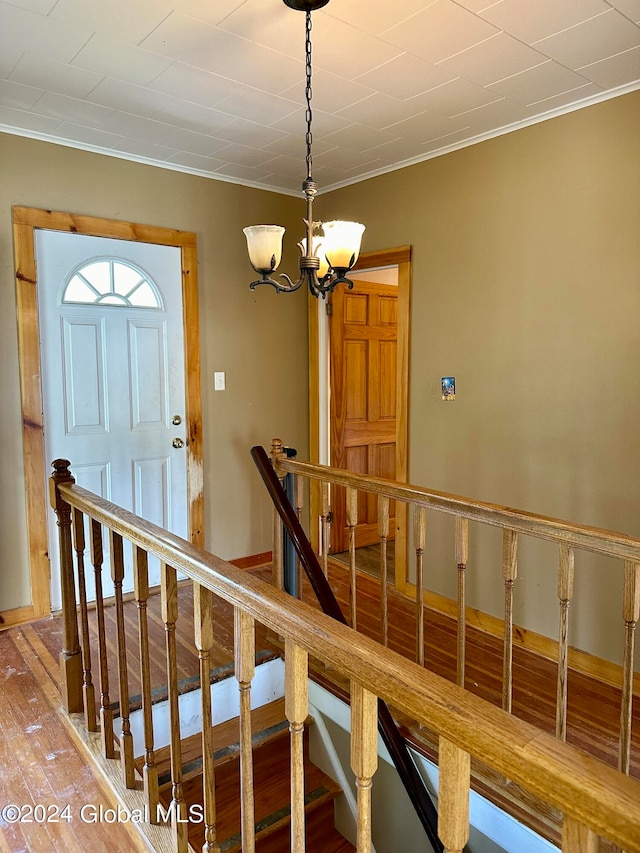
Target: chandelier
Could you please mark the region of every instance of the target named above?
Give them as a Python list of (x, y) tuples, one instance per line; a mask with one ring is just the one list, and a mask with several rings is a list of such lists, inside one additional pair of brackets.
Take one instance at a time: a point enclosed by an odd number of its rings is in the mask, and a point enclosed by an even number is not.
[[(315, 222), (313, 218), (313, 201), (318, 188), (312, 176), (312, 73), (311, 12), (326, 5), (330, 0), (282, 0), (288, 7), (306, 13), (305, 57), (306, 61), (306, 165), (307, 175), (301, 186), (306, 199), (306, 237), (297, 244), (300, 250), (299, 267), (299, 278), (295, 283), (284, 273), (278, 274), (279, 282), (272, 277), (281, 260), (284, 227), (277, 225), (253, 225), (243, 229), (246, 236), (250, 263), (261, 277), (249, 285), (252, 290), (262, 284), (271, 285), (278, 292), (294, 292), (307, 282), (311, 293), (316, 297), (330, 293), (338, 283), (344, 283), (351, 289), (354, 283), (346, 277), (358, 258), (364, 225), (348, 221)], [(313, 234), (318, 227), (322, 227), (322, 235)]]

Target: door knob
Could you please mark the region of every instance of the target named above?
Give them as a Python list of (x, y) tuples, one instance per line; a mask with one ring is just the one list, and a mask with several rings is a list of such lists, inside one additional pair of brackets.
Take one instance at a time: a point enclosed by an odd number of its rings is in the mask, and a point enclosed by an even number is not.
[(183, 439), (182, 439), (178, 437), (174, 438), (172, 442), (172, 446), (177, 449), (184, 447), (184, 443)]
[(177, 414), (172, 417), (172, 424), (175, 425), (180, 425), (182, 422), (182, 417), (178, 414)]

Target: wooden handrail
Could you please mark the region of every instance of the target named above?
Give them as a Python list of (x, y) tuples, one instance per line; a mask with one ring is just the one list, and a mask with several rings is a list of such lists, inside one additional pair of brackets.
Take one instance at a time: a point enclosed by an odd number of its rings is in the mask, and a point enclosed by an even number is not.
[(61, 499), (148, 551), (285, 638), (417, 721), (423, 723), (449, 743), (475, 757), (562, 812), (569, 827), (579, 824), (610, 840), (629, 853), (640, 853), (640, 783), (623, 775), (602, 762), (514, 717), (321, 613), (258, 578), (78, 486), (60, 484), (57, 489)]
[[(269, 458), (262, 447), (256, 446), (250, 451), (275, 507), (293, 542), (299, 557), (324, 613), (344, 625), (348, 624), (331, 587), (320, 566), (310, 543), (280, 483)], [(434, 850), (440, 852), (443, 848), (437, 834), (437, 813), (420, 775), (413, 761), (385, 702), (379, 698), (378, 707), (378, 721), (380, 733), (387, 747), (405, 788)]]
[(548, 540), (563, 542), (587, 551), (625, 559), (636, 563), (640, 562), (640, 539), (617, 532), (569, 522), (564, 520), (532, 513), (409, 484), (349, 472), (328, 466), (305, 462), (278, 456), (276, 468), (279, 476), (289, 472), (401, 501), (433, 508), (456, 516)]

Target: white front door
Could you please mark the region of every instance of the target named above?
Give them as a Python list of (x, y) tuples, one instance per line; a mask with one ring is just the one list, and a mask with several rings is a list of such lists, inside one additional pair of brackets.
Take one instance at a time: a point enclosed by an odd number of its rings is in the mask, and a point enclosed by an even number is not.
[[(41, 340), (41, 361), (46, 459), (67, 458), (78, 484), (188, 539), (187, 478), (184, 348), (180, 249), (172, 247), (45, 230), (36, 231), (36, 252), (38, 267), (38, 304)], [(52, 576), (52, 609), (60, 608), (61, 601), (55, 516), (50, 512), (49, 535)], [(108, 541), (104, 541), (103, 595), (113, 594), (108, 559)], [(87, 557), (87, 598), (95, 598), (93, 577)], [(130, 558), (126, 559), (125, 592), (133, 588)], [(150, 584), (159, 584), (159, 564), (150, 562)]]

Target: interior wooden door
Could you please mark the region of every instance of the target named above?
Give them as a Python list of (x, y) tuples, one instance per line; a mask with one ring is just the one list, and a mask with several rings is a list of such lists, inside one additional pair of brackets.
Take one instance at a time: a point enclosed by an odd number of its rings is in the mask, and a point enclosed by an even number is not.
[[(397, 286), (356, 280), (353, 291), (342, 287), (333, 292), (330, 325), (330, 360), (331, 382), (330, 421), (332, 466), (367, 475), (394, 479), (396, 475), (396, 370), (398, 331), (398, 297)], [(377, 501), (376, 496), (360, 493), (358, 497), (358, 523), (356, 529), (356, 548), (378, 542)], [(332, 552), (337, 553), (348, 548), (348, 534), (344, 488), (336, 488), (332, 500), (334, 518), (332, 526)], [(390, 509), (390, 539), (395, 534), (394, 505)]]

